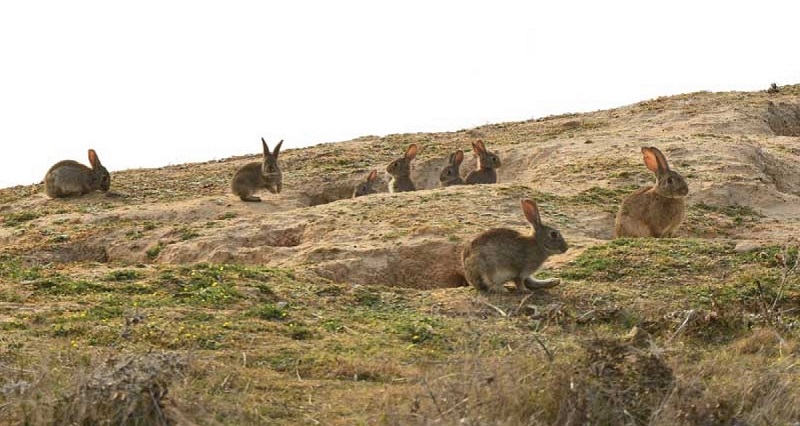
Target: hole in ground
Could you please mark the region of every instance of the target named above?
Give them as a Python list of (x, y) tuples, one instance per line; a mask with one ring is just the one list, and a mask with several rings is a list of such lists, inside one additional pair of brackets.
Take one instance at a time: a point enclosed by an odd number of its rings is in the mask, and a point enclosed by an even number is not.
[(338, 282), (367, 285), (380, 285), (419, 289), (428, 289), (466, 286), (460, 259), (461, 245), (447, 241), (426, 241), (411, 245), (404, 245), (387, 249), (380, 249), (352, 252), (339, 248), (318, 249), (310, 253), (307, 260), (316, 264), (315, 272), (325, 278)]
[(789, 162), (775, 156), (763, 149), (759, 148), (756, 151), (756, 164), (767, 176), (771, 178), (777, 190), (783, 193), (800, 196), (800, 170), (795, 163)]
[[(369, 172), (367, 171), (347, 178), (343, 178), (335, 182), (321, 182), (317, 184), (309, 184), (308, 187), (302, 194), (305, 198), (305, 204), (309, 206), (315, 206), (325, 204), (344, 199), (352, 198), (355, 187), (357, 183), (362, 182)], [(373, 186), (376, 191), (381, 192), (387, 192), (388, 188), (385, 182), (380, 178)]]
[(55, 247), (49, 251), (43, 251), (31, 256), (42, 262), (68, 263), (75, 262), (96, 262), (105, 263), (109, 261), (108, 253), (105, 246), (90, 243), (86, 241), (78, 241), (66, 245)]
[(277, 247), (295, 247), (300, 245), (303, 241), (306, 229), (305, 223), (294, 227), (278, 229), (263, 227), (260, 232), (247, 242), (246, 247), (264, 246)]
[(776, 135), (783, 136), (800, 136), (800, 104), (781, 103), (776, 104), (771, 101), (768, 105), (766, 117), (769, 127)]

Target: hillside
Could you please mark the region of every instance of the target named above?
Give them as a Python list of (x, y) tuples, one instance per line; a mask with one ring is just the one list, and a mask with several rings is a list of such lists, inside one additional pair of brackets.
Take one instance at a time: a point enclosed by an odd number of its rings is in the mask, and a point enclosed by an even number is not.
[[(587, 424), (784, 424), (800, 419), (800, 277), (797, 264), (800, 230), (800, 85), (782, 87), (780, 93), (698, 93), (655, 99), (611, 110), (489, 125), (450, 133), (389, 135), (291, 150), (288, 140), (282, 154), (285, 187), (281, 195), (262, 194), (263, 203), (244, 203), (228, 192), (232, 172), (259, 155), (195, 164), (112, 173), (112, 196), (97, 193), (77, 199), (49, 200), (40, 185), (1, 189), (0, 198), (0, 418), (42, 424), (128, 418), (131, 424)], [(562, 286), (528, 295), (483, 295), (463, 285), (458, 258), (462, 244), (488, 227), (526, 228), (518, 201), (525, 196), (538, 200), (544, 222), (561, 229), (571, 250), (548, 261), (539, 275), (562, 277)], [(653, 179), (642, 163), (640, 146), (656, 145), (689, 181), (688, 213), (677, 238), (657, 240), (611, 240), (614, 216), (622, 197)], [(438, 175), (449, 153), (481, 138), (503, 161), (497, 185), (438, 188)], [(385, 165), (413, 142), (421, 147), (412, 175), (420, 192), (386, 194)], [(381, 173), (380, 194), (350, 200), (352, 187), (374, 167)], [(469, 153), (461, 173), (475, 167)]]

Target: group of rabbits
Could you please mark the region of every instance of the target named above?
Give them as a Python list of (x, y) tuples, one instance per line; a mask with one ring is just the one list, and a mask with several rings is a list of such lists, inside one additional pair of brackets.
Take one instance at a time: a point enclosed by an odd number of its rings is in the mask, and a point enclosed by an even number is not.
[[(463, 247), (461, 257), (467, 282), (481, 291), (504, 292), (506, 282), (513, 281), (518, 292), (551, 287), (559, 284), (559, 279), (537, 280), (532, 275), (550, 255), (564, 253), (569, 247), (559, 231), (541, 222), (538, 205), (532, 199), (522, 199), (522, 210), (532, 229), (527, 236), (508, 228), (496, 228), (484, 231)], [(683, 176), (670, 168), (665, 156), (656, 147), (641, 147), (646, 167), (655, 174), (656, 184), (638, 189), (623, 201), (615, 218), (614, 237), (668, 237), (674, 235), (685, 215), (685, 198), (688, 194), (688, 184)], [(90, 149), (88, 153), (91, 168), (71, 160), (60, 161), (49, 169), (44, 180), (46, 194), (53, 198), (59, 198), (81, 195), (97, 190), (108, 191), (110, 187), (110, 174), (102, 165), (95, 151)], [(263, 157), (261, 162), (248, 163), (235, 172), (231, 185), (232, 192), (246, 202), (260, 202), (260, 198), (253, 194), (264, 187), (273, 193), (281, 193), (283, 177), (278, 160), (283, 139), (271, 151), (262, 137)], [(496, 169), (502, 166), (499, 157), (486, 149), (483, 140), (471, 143), (478, 160), (478, 167), (464, 178), (460, 176), (459, 169), (464, 157), (462, 149), (450, 154), (447, 164), (440, 173), (440, 185), (445, 186), (471, 184), (489, 184), (498, 182)], [(391, 177), (389, 188), (391, 193), (417, 190), (410, 176), (411, 162), (418, 154), (417, 144), (411, 144), (403, 155), (389, 163), (385, 170)], [(353, 198), (376, 193), (372, 186), (377, 178), (377, 169), (370, 171), (366, 181), (356, 184)]]
[[(498, 156), (488, 150), (483, 141), (472, 142), (473, 150), (477, 158), (477, 169), (472, 171), (463, 179), (460, 174), (460, 166), (464, 159), (464, 153), (461, 149), (449, 155), (448, 162), (441, 172), (439, 179), (441, 186), (446, 186), (470, 184), (489, 184), (498, 182), (496, 169), (502, 165)], [(416, 187), (411, 178), (411, 161), (417, 156), (418, 148), (416, 144), (411, 144), (407, 149), (404, 155), (394, 160), (386, 167), (386, 171), (391, 177), (389, 187), (390, 193), (411, 191), (415, 191)], [(373, 169), (364, 181), (356, 185), (352, 198), (377, 193), (372, 184), (377, 180), (377, 169)]]

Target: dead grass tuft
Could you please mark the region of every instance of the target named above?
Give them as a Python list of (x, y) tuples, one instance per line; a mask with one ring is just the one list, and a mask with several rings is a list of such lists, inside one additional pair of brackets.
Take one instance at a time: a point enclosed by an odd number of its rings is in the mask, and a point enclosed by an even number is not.
[(54, 416), (58, 423), (73, 424), (168, 424), (164, 412), (164, 408), (170, 383), (186, 369), (186, 360), (184, 356), (171, 353), (150, 353), (142, 355), (132, 355), (110, 358), (83, 377), (76, 377), (76, 388), (66, 394), (56, 406)]
[[(0, 389), (0, 409), (7, 420), (15, 424), (136, 425), (162, 425), (173, 424), (172, 418), (180, 412), (171, 405), (167, 397), (170, 386), (187, 368), (186, 356), (173, 353), (148, 353), (112, 356), (102, 361), (98, 359), (72, 359), (68, 364), (46, 369), (31, 369), (27, 368), (11, 369), (16, 377), (8, 376), (8, 380)], [(82, 366), (75, 366), (74, 361)]]

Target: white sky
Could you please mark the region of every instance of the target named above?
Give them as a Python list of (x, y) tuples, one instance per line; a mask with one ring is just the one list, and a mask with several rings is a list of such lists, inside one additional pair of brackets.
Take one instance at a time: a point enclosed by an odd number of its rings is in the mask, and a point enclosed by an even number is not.
[(701, 90), (760, 90), (770, 85), (800, 83), (800, 55), (798, 47), (799, 1), (726, 2), (669, 0), (652, 7), (648, 1), (375, 1), (139, 1), (131, 2), (95, 1), (2, 1), (0, 9), (0, 187), (38, 182), (53, 163), (66, 158), (88, 163), (85, 152), (92, 146), (109, 170), (158, 166), (259, 152), (261, 135), (271, 143), (285, 138), (284, 149), (388, 133), (458, 130), (483, 124), (615, 107), (658, 96)]

